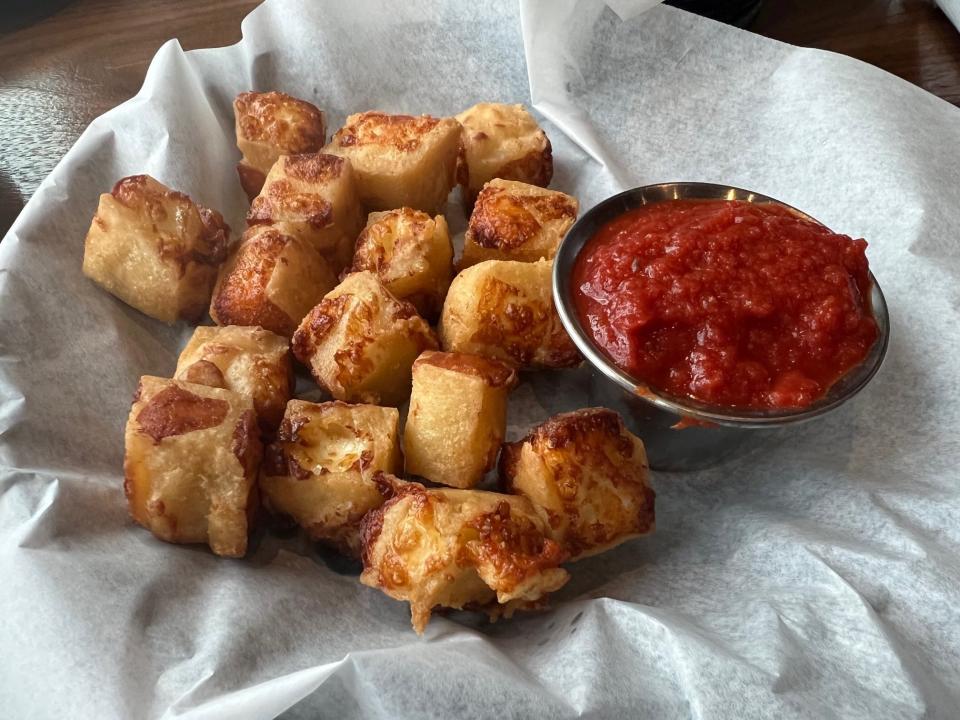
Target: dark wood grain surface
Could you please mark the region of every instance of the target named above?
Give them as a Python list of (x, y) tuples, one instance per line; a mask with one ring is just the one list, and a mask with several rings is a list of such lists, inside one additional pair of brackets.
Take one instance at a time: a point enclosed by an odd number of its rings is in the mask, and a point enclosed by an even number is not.
[[(152, 55), (168, 38), (178, 38), (184, 49), (228, 45), (240, 39), (240, 20), (258, 4), (258, 0), (74, 0), (47, 0), (65, 6), (44, 19), (0, 33), (0, 235), (4, 233), (32, 193), (93, 118), (137, 93)], [(960, 34), (931, 0), (767, 0), (750, 28), (757, 33), (788, 42), (848, 54), (886, 69), (960, 106)]]

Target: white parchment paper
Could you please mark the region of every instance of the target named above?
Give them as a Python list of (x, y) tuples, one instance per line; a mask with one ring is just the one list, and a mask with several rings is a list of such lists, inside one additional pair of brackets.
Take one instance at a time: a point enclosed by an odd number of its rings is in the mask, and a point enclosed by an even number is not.
[(950, 20), (957, 29), (960, 30), (960, 0), (936, 0), (936, 3)]
[[(185, 53), (174, 40), (160, 48), (140, 95), (95, 121), (34, 196), (0, 247), (0, 715), (12, 718), (194, 718), (511, 717), (956, 718), (960, 713), (960, 447), (957, 440), (960, 333), (960, 110), (879, 70), (841, 56), (782, 45), (669, 8), (622, 0), (612, 10), (596, 0), (513, 3), (270, 0), (246, 19), (240, 45)], [(246, 204), (236, 178), (231, 100), (240, 90), (277, 88), (311, 99), (338, 125), (348, 112), (372, 109), (445, 115), (482, 100), (533, 103), (554, 143), (557, 169), (554, 186), (578, 195), (585, 209), (624, 186), (675, 180), (714, 181), (746, 187), (791, 202), (839, 231), (869, 239), (868, 257), (892, 308), (892, 342), (883, 370), (857, 399), (779, 444), (699, 474), (656, 475), (657, 533), (576, 565), (552, 612), (489, 625), (463, 614), (434, 618), (423, 640), (411, 633), (407, 606), (359, 585), (350, 565), (300, 540), (260, 531), (245, 561), (220, 560), (204, 549), (163, 544), (129, 522), (121, 490), (122, 430), (138, 375), (170, 375), (190, 329), (162, 327), (98, 289), (80, 275), (83, 240), (98, 197), (121, 176), (145, 172), (222, 211), (240, 229)], [(580, 397), (554, 376), (517, 391), (512, 425)]]

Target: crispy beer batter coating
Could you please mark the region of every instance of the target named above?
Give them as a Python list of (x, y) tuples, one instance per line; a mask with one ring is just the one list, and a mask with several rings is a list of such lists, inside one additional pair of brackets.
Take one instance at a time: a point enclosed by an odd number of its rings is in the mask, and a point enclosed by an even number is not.
[(252, 399), (230, 391), (176, 380), (145, 376), (141, 380), (131, 408), (125, 432), (124, 488), (132, 517), (159, 538), (171, 543), (207, 543), (215, 554), (240, 558), (246, 553), (248, 528), (257, 505), (256, 476), (262, 451)]
[(404, 434), (406, 472), (440, 484), (462, 488), (474, 487), (494, 465), (506, 430), (507, 396), (518, 380), (512, 367), (499, 361), (468, 354), (426, 351), (413, 364), (413, 386)]
[(147, 315), (170, 324), (182, 319), (194, 322), (200, 318), (208, 302), (218, 269), (228, 251), (229, 229), (218, 212), (198, 206), (185, 194), (172, 190), (146, 174), (121, 178), (110, 192), (100, 196), (98, 208), (86, 237), (83, 262), (83, 273), (114, 296)]
[(508, 615), (515, 608), (538, 604), (568, 581), (569, 574), (559, 566), (567, 557), (557, 543), (547, 537), (545, 525), (527, 499), (476, 490), (428, 489), (416, 483), (406, 483), (382, 474), (374, 476), (386, 494), (393, 496), (379, 508), (368, 513), (361, 524), (363, 571), (359, 581), (392, 597), (410, 603), (413, 628), (422, 635), (434, 607), (465, 608), (485, 608)]
[(582, 359), (563, 327), (552, 300), (551, 262), (544, 260), (532, 263), (513, 261), (490, 260), (479, 263), (462, 271), (454, 278), (446, 298), (440, 321), (439, 332), (444, 350), (469, 353), (501, 360), (523, 368), (560, 368), (577, 366)]
[(425, 318), (434, 319), (438, 316), (452, 278), (453, 250), (447, 223), (442, 215), (433, 216), (407, 207), (396, 210), (370, 213), (366, 227), (357, 239), (351, 272), (367, 270), (375, 272), (388, 290), (398, 298), (411, 302)]
[(310, 243), (337, 272), (348, 265), (352, 257), (354, 242), (363, 224), (363, 215), (358, 196), (354, 172), (348, 160), (325, 153), (311, 153), (296, 155), (282, 155), (275, 163), (267, 176), (260, 194), (252, 202), (247, 217), (248, 226), (268, 225)]
[(292, 346), (295, 357), (309, 367), (316, 381), (337, 400), (397, 406), (409, 396), (411, 388), (411, 368), (416, 357), (424, 350), (437, 348), (437, 342), (431, 327), (417, 314), (413, 305), (395, 298), (371, 271), (348, 274), (303, 320), (293, 337)]
[(654, 503), (655, 495), (649, 484), (649, 473), (645, 450), (641, 440), (626, 430), (618, 414), (603, 408), (589, 408), (554, 416), (534, 429), (522, 440), (504, 445), (500, 461), (501, 482), (507, 491), (525, 496), (541, 511), (548, 523), (551, 535), (576, 559), (599, 553), (632, 538), (652, 532), (655, 526)]
[(495, 178), (519, 181), (543, 187), (549, 186), (553, 173), (552, 147), (545, 133), (526, 109), (520, 104), (479, 103), (456, 116), (463, 129), (464, 165), (460, 180), (467, 206), (472, 205), (483, 185)]
[(470, 218), (465, 238), (461, 267), (468, 267), (484, 260), (494, 259), (533, 262), (542, 259), (552, 260), (564, 236), (576, 220), (579, 207), (577, 199), (563, 193), (518, 182), (496, 179), (485, 184), (479, 195)]
[(439, 212), (456, 182), (458, 162), (461, 154), (461, 126), (452, 118), (436, 118), (429, 116), (394, 115), (373, 111), (350, 115), (343, 126), (334, 135), (324, 151), (350, 159), (356, 173), (361, 199), (368, 210), (389, 210), (402, 207), (409, 207), (427, 212)]
[(325, 114), (311, 103), (280, 92), (241, 92), (234, 101), (235, 127), (238, 148), (243, 155), (237, 169), (241, 184), (250, 201), (259, 194), (267, 174), (280, 156), (317, 152), (323, 147), (326, 137)]
[(281, 420), (287, 403), (293, 393), (293, 376), (292, 359), (287, 338), (258, 327), (230, 326), (202, 326), (197, 328), (180, 355), (175, 373), (175, 378), (189, 382), (227, 389), (252, 398), (261, 430), (266, 436), (275, 431)]
[(396, 409), (369, 405), (352, 405), (336, 401), (317, 404), (299, 400), (290, 400), (276, 441), (267, 447), (260, 477), (260, 485), (266, 506), (274, 512), (289, 515), (315, 539), (331, 543), (351, 556), (359, 556), (360, 545), (359, 522), (368, 511), (380, 506), (384, 500), (371, 477), (375, 471), (397, 472), (402, 464), (399, 443), (399, 413)]
[(336, 275), (329, 263), (306, 241), (269, 226), (257, 226), (247, 230), (241, 242), (222, 267), (210, 305), (210, 316), (220, 325), (258, 326), (284, 337), (291, 336), (302, 319), (336, 284)]

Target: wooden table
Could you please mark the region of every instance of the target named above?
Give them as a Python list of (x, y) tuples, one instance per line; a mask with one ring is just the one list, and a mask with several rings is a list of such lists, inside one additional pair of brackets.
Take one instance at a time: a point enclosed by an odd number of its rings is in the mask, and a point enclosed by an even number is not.
[[(92, 119), (138, 92), (151, 57), (166, 39), (177, 36), (185, 49), (228, 45), (240, 39), (240, 22), (259, 0), (137, 0), (76, 0), (52, 16), (21, 29), (0, 33), (0, 236), (5, 232), (23, 205)], [(750, 29), (761, 34), (787, 42), (849, 54), (890, 71), (960, 106), (960, 34), (931, 0), (829, 0), (767, 0)]]

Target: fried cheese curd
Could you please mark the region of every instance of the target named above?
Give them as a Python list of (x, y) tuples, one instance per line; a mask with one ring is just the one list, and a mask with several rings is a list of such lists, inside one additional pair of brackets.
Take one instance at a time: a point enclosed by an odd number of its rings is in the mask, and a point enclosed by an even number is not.
[(196, 329), (178, 359), (175, 378), (187, 382), (226, 389), (252, 398), (261, 431), (265, 436), (271, 435), (281, 422), (287, 403), (293, 392), (293, 374), (292, 359), (287, 338), (258, 327), (232, 326), (201, 326)]
[(218, 325), (258, 326), (282, 336), (290, 337), (306, 314), (336, 285), (336, 275), (330, 264), (306, 240), (286, 234), (272, 226), (255, 226), (247, 230), (240, 243), (222, 267), (210, 305), (210, 315)]
[(172, 190), (146, 174), (122, 178), (109, 193), (102, 194), (85, 241), (83, 264), (83, 274), (127, 304), (149, 316), (169, 324), (181, 319), (196, 322), (207, 306), (218, 269), (228, 252), (229, 228), (219, 213), (196, 204), (185, 194)]
[(582, 358), (563, 327), (553, 303), (552, 292), (552, 263), (546, 260), (531, 263), (515, 261), (488, 260), (463, 270), (454, 278), (446, 298), (440, 320), (439, 333), (444, 350), (474, 354), (501, 360), (523, 368), (564, 368), (578, 365)]
[(370, 213), (366, 226), (357, 239), (351, 268), (352, 272), (368, 270), (376, 273), (386, 288), (399, 299), (410, 301), (422, 316), (434, 319), (438, 316), (452, 278), (453, 250), (447, 223), (442, 214), (432, 218), (429, 214), (410, 208), (401, 208), (396, 210)]
[(432, 482), (460, 488), (469, 488), (478, 484), (488, 470), (493, 468), (506, 431), (507, 396), (518, 380), (513, 367), (499, 361), (468, 354), (426, 351), (413, 364), (413, 386), (404, 434), (405, 468), (407, 473), (418, 475)]
[(351, 556), (359, 557), (360, 545), (359, 522), (367, 512), (381, 505), (384, 499), (371, 477), (375, 471), (398, 472), (402, 464), (399, 441), (399, 413), (397, 409), (362, 404), (352, 405), (337, 401), (316, 404), (300, 400), (290, 400), (276, 441), (267, 446), (260, 476), (260, 485), (266, 507), (275, 513), (288, 515), (313, 538), (332, 544)]
[(572, 559), (587, 557), (611, 548), (629, 539), (652, 532), (655, 526), (654, 503), (655, 495), (649, 484), (649, 472), (645, 450), (641, 440), (626, 430), (619, 415), (605, 408), (589, 408), (554, 416), (534, 429), (522, 440), (504, 445), (500, 460), (501, 483), (505, 490), (528, 498), (543, 516), (549, 528), (549, 535), (559, 542)]
[(237, 169), (241, 185), (251, 201), (259, 194), (269, 171), (281, 155), (293, 155), (318, 152), (326, 142), (326, 127), (324, 113), (311, 103), (280, 92), (267, 92), (245, 92), (238, 95), (234, 102), (235, 126), (237, 146), (243, 155)]
[(489, 259), (534, 262), (541, 259), (553, 260), (561, 241), (575, 221), (579, 210), (577, 199), (563, 193), (519, 182), (496, 179), (487, 183), (479, 194), (470, 217), (464, 241), (464, 249), (460, 263), (461, 269)]
[(343, 126), (334, 135), (324, 151), (350, 160), (356, 173), (361, 200), (368, 210), (388, 210), (403, 207), (434, 213), (442, 209), (450, 192), (456, 183), (458, 164), (461, 152), (461, 126), (452, 118), (436, 118), (428, 116), (393, 115), (375, 111), (350, 115)]
[(495, 178), (519, 181), (543, 187), (549, 185), (553, 172), (552, 148), (549, 140), (532, 115), (520, 104), (479, 103), (455, 116), (462, 127), (464, 170), (460, 178), (464, 198), (468, 206), (473, 204), (479, 191), (486, 183)]
[(492, 617), (509, 616), (516, 610), (542, 607), (548, 594), (557, 590), (569, 580), (568, 572), (558, 566), (567, 558), (560, 546), (548, 536), (545, 524), (526, 498), (476, 490), (428, 489), (417, 483), (404, 482), (380, 472), (373, 477), (388, 499), (381, 507), (369, 512), (361, 523), (363, 571), (359, 579), (363, 584), (381, 590), (390, 597), (410, 603), (413, 629), (422, 634), (435, 607), (478, 609), (490, 613)]
[(350, 264), (355, 240), (363, 224), (363, 213), (359, 200), (354, 172), (349, 160), (324, 153), (281, 155), (269, 171), (260, 193), (253, 201), (247, 216), (248, 226), (268, 225), (310, 243), (338, 272)]
[(411, 394), (411, 366), (421, 352), (438, 348), (432, 328), (417, 314), (413, 304), (396, 299), (371, 271), (349, 273), (304, 319), (291, 340), (295, 357), (308, 367), (318, 384), (338, 400), (397, 406)]
[(124, 488), (132, 518), (162, 540), (173, 543), (206, 543), (216, 555), (241, 558), (246, 552), (248, 533), (257, 505), (256, 479), (262, 448), (259, 438), (253, 400), (225, 389), (144, 375), (140, 381), (131, 409), (125, 431)]

